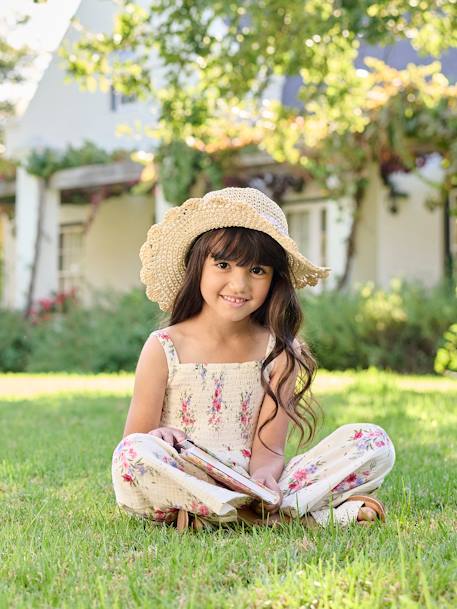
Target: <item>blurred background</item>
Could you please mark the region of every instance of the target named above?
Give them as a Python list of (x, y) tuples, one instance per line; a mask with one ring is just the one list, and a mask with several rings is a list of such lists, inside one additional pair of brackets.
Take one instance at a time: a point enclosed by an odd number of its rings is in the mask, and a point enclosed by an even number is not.
[(173, 4), (164, 1), (58, 0), (1, 0), (0, 21), (0, 371), (66, 371), (91, 372), (133, 370), (147, 334), (165, 320), (157, 307), (146, 299), (139, 278), (139, 249), (152, 222), (160, 222), (169, 207), (224, 186), (252, 186), (264, 191), (282, 206), (299, 249), (316, 264), (332, 267), (332, 275), (319, 286), (300, 291), (305, 319), (304, 333), (322, 367), (333, 369), (378, 367), (403, 372), (457, 374), (457, 307), (456, 292), (457, 224), (457, 7), (456, 1), (396, 0), (377, 2), (305, 1), (210, 2)]

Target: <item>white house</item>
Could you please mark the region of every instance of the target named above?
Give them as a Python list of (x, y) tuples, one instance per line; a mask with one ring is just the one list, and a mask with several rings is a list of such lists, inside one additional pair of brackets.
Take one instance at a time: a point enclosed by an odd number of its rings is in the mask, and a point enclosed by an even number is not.
[[(168, 206), (158, 184), (153, 195), (133, 196), (127, 192), (121, 196), (107, 197), (101, 202), (93, 219), (94, 205), (89, 202), (94, 188), (128, 185), (139, 178), (141, 166), (131, 162), (120, 162), (107, 165), (94, 165), (63, 170), (54, 174), (44, 190), (40, 180), (19, 168), (15, 185), (0, 185), (0, 253), (3, 260), (3, 287), (1, 306), (22, 309), (25, 304), (30, 283), (35, 250), (39, 241), (39, 253), (33, 292), (33, 301), (76, 286), (85, 301), (90, 302), (93, 288), (111, 288), (124, 291), (140, 285), (138, 251), (152, 222), (160, 220)], [(441, 206), (430, 210), (424, 203), (434, 190), (416, 176), (397, 175), (398, 188), (408, 196), (398, 201), (396, 214), (391, 212), (392, 202), (374, 167), (363, 207), (356, 245), (356, 252), (350, 276), (350, 286), (370, 280), (385, 288), (393, 278), (418, 279), (431, 286), (444, 276), (446, 248), (457, 254), (457, 230)], [(33, 149), (48, 147), (63, 149), (68, 145), (79, 146), (87, 139), (108, 151), (119, 148), (150, 147), (150, 141), (115, 136), (117, 124), (141, 121), (150, 125), (154, 120), (154, 108), (109, 92), (83, 93), (75, 83), (64, 83), (65, 76), (60, 58), (56, 55), (45, 72), (34, 96), (23, 114), (8, 126), (6, 136), (7, 156), (23, 158)], [(344, 267), (346, 243), (351, 220), (351, 201), (329, 201), (314, 185), (307, 185), (302, 192), (287, 191), (283, 200), (283, 208), (288, 218), (291, 233), (305, 255), (318, 264), (330, 266), (334, 272), (319, 290), (334, 286)], [(76, 16), (89, 30), (102, 31), (110, 28), (115, 5), (108, 0), (82, 0)], [(278, 166), (266, 155), (240, 159), (239, 173), (255, 176), (258, 171), (278, 171)], [(293, 97), (294, 79), (278, 80), (266, 94), (286, 99)], [(440, 181), (438, 159), (433, 159), (422, 169), (426, 177)], [(44, 223), (39, 229), (37, 222), (40, 199), (44, 208)], [(77, 203), (69, 201), (76, 189), (84, 199)], [(63, 40), (72, 39), (76, 34), (69, 28)]]

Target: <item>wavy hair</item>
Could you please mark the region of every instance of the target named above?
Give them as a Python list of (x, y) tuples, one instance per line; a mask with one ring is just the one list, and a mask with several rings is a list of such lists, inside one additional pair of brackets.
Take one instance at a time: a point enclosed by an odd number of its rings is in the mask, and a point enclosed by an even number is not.
[[(303, 320), (303, 316), (296, 292), (292, 285), (286, 252), (279, 243), (266, 233), (242, 227), (228, 227), (208, 231), (198, 236), (192, 243), (185, 257), (186, 275), (182, 286), (176, 297), (168, 324), (173, 325), (184, 321), (198, 314), (202, 310), (203, 302), (200, 287), (203, 265), (209, 254), (216, 260), (235, 261), (242, 266), (261, 265), (273, 267), (273, 277), (267, 297), (261, 307), (251, 314), (252, 319), (273, 333), (276, 340), (273, 350), (263, 362), (261, 370), (261, 385), (275, 403), (275, 411), (259, 430), (259, 438), (263, 445), (272, 452), (277, 453), (265, 445), (260, 436), (263, 427), (275, 418), (281, 407), (300, 429), (299, 448), (302, 444), (306, 427), (307, 433), (305, 444), (313, 439), (318, 424), (321, 408), (313, 396), (310, 387), (317, 369), (317, 364), (307, 344), (300, 340), (299, 350), (294, 345), (294, 339), (298, 336)], [(286, 354), (287, 365), (279, 380), (275, 393), (264, 377), (264, 369), (282, 352)], [(293, 394), (285, 404), (280, 394), (290, 376), (298, 369), (297, 381)]]

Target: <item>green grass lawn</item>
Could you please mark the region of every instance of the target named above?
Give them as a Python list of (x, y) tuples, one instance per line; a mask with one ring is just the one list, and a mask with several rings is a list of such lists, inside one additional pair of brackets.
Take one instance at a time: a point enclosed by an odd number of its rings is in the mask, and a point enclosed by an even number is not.
[[(121, 513), (115, 505), (110, 478), (111, 453), (121, 434), (129, 399), (124, 386), (116, 390), (115, 377), (101, 389), (91, 388), (91, 378), (87, 376), (87, 389), (33, 395), (33, 377), (18, 376), (21, 399), (0, 395), (0, 607), (111, 608), (145, 607), (152, 608), (356, 609), (457, 607), (457, 522), (457, 383), (432, 378), (402, 377), (372, 371), (337, 375), (320, 374), (317, 395), (327, 415), (316, 441), (342, 423), (367, 421), (381, 424), (394, 440), (398, 462), (378, 494), (388, 507), (388, 523), (383, 526), (305, 530), (296, 522), (273, 529), (245, 528), (179, 533), (174, 528), (154, 526)], [(290, 442), (288, 456), (293, 456), (297, 442)]]

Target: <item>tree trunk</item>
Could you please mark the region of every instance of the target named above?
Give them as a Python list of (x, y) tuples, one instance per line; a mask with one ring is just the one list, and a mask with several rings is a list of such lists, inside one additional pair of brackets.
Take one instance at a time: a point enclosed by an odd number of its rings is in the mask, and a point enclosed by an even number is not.
[(42, 235), (44, 219), (45, 205), (46, 183), (44, 180), (40, 180), (39, 187), (39, 202), (37, 220), (36, 238), (35, 241), (34, 255), (32, 263), (31, 272), (24, 315), (25, 318), (29, 318), (31, 314), (33, 303), (33, 299), (40, 256)]
[(351, 228), (347, 241), (345, 267), (342, 275), (339, 279), (336, 288), (338, 292), (346, 287), (352, 267), (353, 260), (356, 250), (355, 242), (356, 244), (357, 231), (361, 215), (361, 211), (366, 188), (366, 180), (362, 178), (357, 180), (357, 185), (354, 197), (355, 207), (353, 214)]

